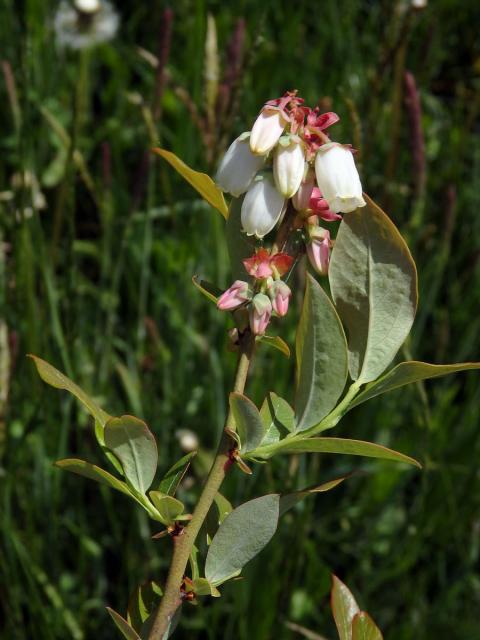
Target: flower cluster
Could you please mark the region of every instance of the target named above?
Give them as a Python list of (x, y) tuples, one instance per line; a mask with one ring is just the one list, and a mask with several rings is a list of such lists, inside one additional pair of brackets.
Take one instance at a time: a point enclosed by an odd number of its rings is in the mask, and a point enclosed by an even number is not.
[(256, 335), (264, 335), (267, 327), (273, 314), (280, 317), (286, 316), (288, 309), (291, 291), (287, 284), (281, 280), (282, 276), (290, 270), (294, 259), (287, 254), (280, 252), (272, 255), (268, 250), (261, 248), (251, 257), (243, 261), (246, 271), (253, 279), (253, 284), (240, 280), (235, 281), (218, 299), (217, 305), (220, 310), (232, 311), (244, 307), (248, 309), (249, 319), (251, 331)]
[(218, 184), (222, 190), (238, 197), (245, 194), (241, 209), (242, 228), (246, 234), (262, 238), (270, 232), (281, 220), (290, 201), (304, 223), (307, 237), (307, 253), (314, 268), (323, 275), (328, 267), (330, 244), (330, 233), (319, 225), (320, 221), (330, 222), (342, 218), (339, 214), (353, 211), (358, 207), (365, 206), (360, 179), (354, 161), (352, 148), (330, 140), (325, 131), (340, 119), (334, 112), (320, 113), (318, 108), (313, 109), (304, 105), (304, 101), (293, 92), (287, 92), (284, 97), (269, 101), (264, 105), (251, 130), (240, 135), (230, 146), (220, 164), (216, 178)]

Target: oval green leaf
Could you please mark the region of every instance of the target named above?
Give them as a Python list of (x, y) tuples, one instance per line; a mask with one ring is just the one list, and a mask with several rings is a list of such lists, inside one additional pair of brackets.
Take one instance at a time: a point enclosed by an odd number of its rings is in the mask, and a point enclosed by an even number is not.
[(352, 640), (383, 640), (383, 636), (382, 634), (370, 616), (365, 612), (361, 611), (354, 616), (352, 626)]
[[(316, 437), (303, 440), (291, 440), (287, 439), (279, 444), (273, 453), (269, 452), (268, 458), (278, 453), (305, 453), (312, 452), (362, 456), (407, 463), (421, 468), (420, 463), (414, 459), (406, 455), (377, 444), (369, 442), (342, 438), (328, 437)], [(255, 452), (255, 456), (261, 458), (261, 448)]]
[(339, 636), (339, 640), (352, 640), (352, 623), (354, 618), (360, 611), (353, 595), (345, 584), (335, 576), (332, 576), (331, 605), (332, 611)]
[(126, 415), (118, 418), (112, 418), (106, 423), (104, 432), (105, 444), (116, 456), (122, 464), (125, 476), (134, 489), (145, 495), (154, 478), (157, 469), (158, 457), (157, 446), (153, 435), (144, 422), (132, 416)]
[(204, 173), (198, 172), (192, 169), (173, 153), (161, 148), (153, 148), (152, 151), (166, 160), (201, 196), (207, 202), (221, 213), (226, 220), (229, 214), (223, 193), (217, 186), (210, 176)]
[(308, 274), (304, 301), (296, 338), (297, 379), (296, 383), (295, 407), (297, 426), (296, 431), (303, 431), (319, 423), (334, 407), (344, 388), (347, 377), (348, 361), (346, 338), (339, 318), (329, 298), (315, 279)]
[(165, 525), (172, 525), (184, 511), (184, 506), (181, 501), (171, 496), (163, 494), (158, 491), (150, 491), (149, 496), (153, 504), (157, 510), (160, 516), (162, 521)]
[(439, 377), (458, 372), (470, 370), (480, 369), (480, 363), (476, 362), (470, 363), (463, 363), (436, 365), (418, 361), (407, 361), (399, 364), (380, 378), (368, 384), (362, 392), (354, 399), (349, 408), (356, 406), (374, 397), (387, 392), (417, 381)]
[(208, 581), (216, 586), (235, 576), (239, 575), (244, 565), (257, 555), (267, 544), (273, 536), (278, 525), (280, 495), (276, 494), (270, 494), (247, 502), (237, 508), (228, 515), (222, 523), (213, 539), (208, 551), (205, 567), (205, 574)]
[(260, 413), (255, 404), (245, 396), (239, 393), (231, 393), (229, 399), (231, 408), (234, 418), (241, 444), (241, 452), (247, 453), (258, 447), (265, 434), (265, 427), (260, 415)]
[(57, 461), (54, 463), (58, 468), (69, 471), (86, 478), (94, 480), (100, 483), (111, 487), (127, 495), (131, 495), (127, 485), (122, 481), (103, 469), (95, 465), (79, 459), (63, 459)]
[(29, 353), (29, 357), (33, 360), (39, 374), (43, 381), (56, 388), (66, 390), (76, 397), (92, 416), (104, 427), (106, 422), (112, 417), (100, 408), (97, 403), (93, 400), (77, 385), (61, 372), (44, 360)]
[(329, 278), (333, 298), (339, 314), (348, 333), (350, 374), (353, 379), (363, 383), (372, 381), (382, 373), (392, 360), (407, 336), (414, 320), (418, 300), (416, 267), (407, 245), (391, 220), (371, 199), (366, 196), (367, 206), (344, 215), (335, 243), (329, 270)]
[(268, 445), (277, 442), (288, 432), (294, 431), (295, 423), (294, 411), (288, 402), (273, 392), (270, 392), (265, 399), (260, 410), (260, 415), (264, 425), (265, 433), (260, 446)]

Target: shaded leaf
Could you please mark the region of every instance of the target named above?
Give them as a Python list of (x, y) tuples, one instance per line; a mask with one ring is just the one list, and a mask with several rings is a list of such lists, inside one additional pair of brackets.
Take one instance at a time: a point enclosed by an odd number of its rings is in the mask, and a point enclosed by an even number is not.
[(354, 616), (352, 626), (352, 640), (383, 640), (382, 634), (370, 616), (365, 612), (361, 611)]
[(330, 481), (294, 492), (282, 495), (280, 499), (279, 515), (281, 516), (295, 505), (306, 497), (313, 494), (326, 492), (336, 487), (351, 475), (348, 474)]
[(112, 417), (101, 409), (96, 402), (89, 397), (82, 389), (61, 372), (47, 362), (36, 356), (29, 354), (29, 356), (33, 361), (41, 378), (48, 384), (56, 388), (66, 390), (76, 397), (92, 416), (104, 427), (106, 422)]
[(290, 357), (290, 349), (288, 345), (281, 337), (277, 336), (272, 336), (265, 335), (261, 336), (257, 336), (257, 340), (262, 343), (278, 350), (288, 358)]
[(184, 506), (182, 502), (171, 496), (163, 494), (158, 491), (150, 491), (149, 496), (153, 504), (157, 510), (164, 524), (168, 525), (173, 524), (184, 511)]
[(137, 633), (122, 616), (109, 607), (106, 607), (107, 610), (114, 622), (117, 627), (121, 632), (123, 636), (126, 640), (141, 640), (139, 635)]
[(295, 409), (297, 424), (297, 431), (303, 431), (319, 423), (334, 407), (344, 388), (347, 377), (347, 344), (341, 323), (330, 300), (316, 280), (308, 273), (306, 290), (300, 319), (297, 331), (296, 345), (297, 372), (295, 402)]
[(192, 278), (192, 282), (197, 289), (208, 299), (215, 304), (217, 304), (218, 299), (222, 292), (219, 288), (204, 280), (199, 279), (195, 274)]
[(270, 494), (250, 501), (243, 504), (230, 513), (219, 528), (213, 539), (208, 551), (205, 567), (205, 573), (207, 580), (217, 586), (230, 578), (238, 576), (244, 565), (258, 554), (268, 543), (276, 531), (279, 514), (279, 504), (280, 496), (276, 494)]
[(480, 369), (480, 363), (461, 363), (437, 365), (416, 361), (401, 362), (391, 370), (378, 379), (368, 384), (365, 388), (351, 403), (350, 408), (358, 405), (374, 397), (387, 392), (417, 381), (439, 377), (453, 373), (470, 370)]
[(349, 338), (349, 366), (351, 377), (360, 382), (368, 382), (378, 377), (392, 360), (410, 331), (415, 315), (418, 295), (416, 267), (407, 245), (391, 220), (372, 200), (365, 196), (368, 205), (344, 215), (336, 239), (329, 270), (329, 278), (333, 298), (339, 314), (347, 330)]
[(197, 453), (195, 450), (185, 455), (170, 468), (160, 482), (157, 490), (164, 494), (173, 496), (187, 471), (193, 457), (195, 457)]
[(64, 460), (59, 460), (54, 463), (58, 468), (72, 472), (89, 479), (95, 480), (100, 483), (111, 487), (127, 495), (131, 495), (127, 485), (122, 481), (103, 469), (95, 465), (79, 459), (62, 459)]
[(223, 496), (220, 492), (217, 492), (214, 498), (215, 503), (218, 511), (218, 524), (221, 524), (233, 509), (232, 505), (228, 499)]
[(262, 440), (265, 434), (265, 428), (256, 405), (249, 399), (245, 396), (239, 393), (231, 393), (229, 399), (234, 418), (241, 444), (241, 452), (247, 452), (256, 448)]
[(261, 448), (251, 453), (259, 458), (265, 457), (269, 457), (278, 453), (301, 453), (312, 452), (353, 455), (382, 459), (411, 464), (421, 468), (421, 464), (414, 459), (406, 455), (377, 444), (364, 441), (341, 438), (327, 437), (316, 437), (303, 440), (291, 440), (287, 439), (279, 444), (277, 448), (273, 453), (269, 452), (267, 456), (262, 456)]
[(142, 630), (142, 626), (158, 603), (163, 593), (161, 587), (155, 582), (151, 581), (136, 588), (130, 597), (128, 606), (127, 621), (139, 634)]
[(125, 415), (119, 418), (112, 418), (106, 423), (104, 433), (106, 446), (115, 454), (122, 464), (126, 478), (137, 491), (144, 494), (151, 484), (156, 473), (158, 458), (157, 446), (153, 435), (144, 422), (132, 416)]
[(278, 442), (285, 433), (294, 431), (295, 423), (294, 411), (288, 402), (273, 392), (270, 392), (265, 399), (260, 410), (260, 416), (264, 425), (265, 434), (260, 445), (262, 446)]
[(232, 280), (252, 281), (252, 278), (247, 273), (243, 264), (243, 260), (252, 256), (255, 252), (255, 246), (252, 240), (242, 232), (241, 219), (241, 206), (244, 198), (233, 198), (230, 205), (230, 213), (225, 228), (226, 241), (231, 264)]
[(166, 160), (209, 204), (220, 212), (226, 220), (229, 214), (227, 206), (222, 192), (217, 186), (210, 176), (204, 173), (198, 172), (192, 169), (181, 160), (173, 153), (161, 148), (153, 148), (152, 151)]
[(332, 576), (331, 607), (340, 640), (352, 640), (352, 623), (355, 615), (360, 611), (354, 597), (346, 585), (335, 576)]

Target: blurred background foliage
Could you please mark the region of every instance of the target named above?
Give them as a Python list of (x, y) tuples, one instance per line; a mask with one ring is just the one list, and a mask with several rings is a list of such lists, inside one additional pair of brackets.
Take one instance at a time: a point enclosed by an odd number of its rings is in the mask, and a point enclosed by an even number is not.
[[(406, 0), (325, 0), (321, 3), (239, 0), (235, 3), (178, 0), (174, 3), (118, 1), (120, 23), (116, 39), (82, 51), (57, 46), (53, 26), (58, 4), (55, 0), (3, 0), (0, 6), (1, 75), (0, 80), (0, 576), (0, 636), (6, 639), (116, 638), (104, 608), (108, 604), (122, 613), (135, 584), (164, 576), (170, 552), (168, 540), (151, 541), (154, 528), (143, 513), (119, 494), (52, 468), (52, 462), (66, 455), (100, 461), (89, 419), (69, 397), (42, 384), (24, 354), (32, 352), (52, 362), (94, 395), (110, 413), (133, 413), (146, 420), (158, 438), (163, 468), (182, 455), (177, 430), (188, 428), (197, 434), (202, 448), (180, 497), (192, 506), (221, 430), (236, 357), (225, 349), (229, 320), (199, 295), (190, 282), (194, 272), (223, 287), (230, 282), (221, 217), (206, 206), (149, 147), (158, 142), (198, 169), (212, 171), (230, 139), (249, 127), (263, 102), (295, 87), (308, 102), (338, 112), (342, 119), (332, 132), (334, 139), (355, 144), (365, 190), (388, 212), (408, 240), (420, 271), (420, 311), (404, 354), (437, 363), (479, 359), (480, 70), (479, 11), (477, 0), (434, 0), (421, 10)], [(251, 479), (233, 471), (223, 491), (234, 504), (267, 492), (305, 486), (352, 470), (362, 471), (334, 491), (305, 502), (287, 516), (270, 546), (245, 570), (245, 579), (225, 586), (221, 599), (185, 611), (177, 636), (192, 638), (300, 638), (289, 622), (335, 638), (327, 597), (332, 570), (347, 583), (391, 640), (478, 638), (480, 498), (478, 478), (480, 378), (474, 373), (442, 379), (376, 399), (350, 413), (336, 429), (336, 434), (381, 442), (423, 460), (424, 471), (346, 457), (275, 458), (268, 466), (257, 465)], [(261, 350), (247, 393), (259, 403), (269, 389), (291, 399), (293, 367), (279, 352)], [(275, 328), (293, 345), (297, 304), (290, 318)]]

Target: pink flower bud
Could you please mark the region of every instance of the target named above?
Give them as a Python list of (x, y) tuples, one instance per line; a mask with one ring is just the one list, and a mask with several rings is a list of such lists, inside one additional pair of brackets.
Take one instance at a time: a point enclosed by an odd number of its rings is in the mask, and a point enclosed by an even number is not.
[(221, 295), (217, 302), (218, 309), (223, 310), (234, 310), (245, 302), (249, 300), (251, 296), (248, 283), (240, 280), (237, 280)]
[(253, 153), (259, 155), (266, 155), (277, 143), (285, 128), (287, 122), (282, 112), (275, 108), (265, 107), (257, 118), (252, 128), (250, 136), (250, 148)]
[(310, 240), (307, 244), (307, 254), (311, 264), (315, 271), (321, 275), (326, 275), (328, 271), (330, 256), (330, 246), (331, 244), (329, 231), (320, 227), (314, 227), (309, 230)]
[(272, 304), (268, 296), (259, 292), (253, 299), (249, 311), (250, 327), (254, 335), (264, 335), (265, 332), (270, 320), (272, 312)]
[(279, 316), (282, 317), (287, 314), (289, 305), (289, 300), (291, 296), (291, 290), (286, 283), (280, 280), (277, 280), (272, 282), (272, 283), (268, 289), (268, 293), (271, 299), (273, 311)]
[(358, 172), (356, 168), (352, 152), (349, 148), (336, 143), (328, 143), (320, 147), (317, 153), (315, 161), (315, 168), (318, 187), (321, 191), (331, 210), (335, 213), (346, 213), (354, 211), (358, 207), (367, 206), (362, 194), (362, 187)]
[(293, 205), (297, 211), (306, 211), (310, 205), (310, 201), (314, 187), (315, 183), (315, 179), (313, 171), (309, 170), (305, 179), (301, 184), (298, 190), (293, 197), (292, 200)]
[(327, 201), (323, 197), (321, 192), (318, 187), (314, 187), (312, 191), (311, 196), (309, 203), (309, 207), (312, 211), (314, 213), (324, 220), (327, 221), (331, 221), (340, 220), (341, 216), (330, 209)]

